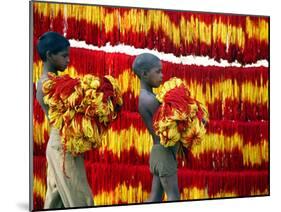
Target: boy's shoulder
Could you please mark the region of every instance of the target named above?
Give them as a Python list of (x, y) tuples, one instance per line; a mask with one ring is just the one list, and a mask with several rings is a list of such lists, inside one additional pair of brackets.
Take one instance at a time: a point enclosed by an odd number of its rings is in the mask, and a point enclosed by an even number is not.
[(36, 84), (37, 84), (36, 92), (36, 96), (40, 99), (43, 98), (43, 89), (42, 91), (44, 80), (45, 82), (48, 78), (49, 80), (48, 76), (41, 76), (39, 80), (38, 80)]
[(153, 96), (153, 94), (149, 92), (144, 90), (145, 91), (141, 91), (139, 98), (139, 108), (140, 110), (145, 109), (152, 109), (159, 106), (159, 103), (155, 96), (154, 94)]
[(158, 102), (155, 95), (145, 90), (143, 90), (140, 92), (139, 101), (145, 103)]

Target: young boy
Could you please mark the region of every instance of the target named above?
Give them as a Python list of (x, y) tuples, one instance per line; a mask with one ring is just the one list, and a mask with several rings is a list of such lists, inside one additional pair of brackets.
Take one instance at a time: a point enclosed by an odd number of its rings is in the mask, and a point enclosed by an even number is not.
[(156, 98), (154, 92), (153, 94), (152, 88), (156, 88), (159, 87), (162, 81), (162, 66), (161, 62), (159, 58), (152, 54), (147, 53), (143, 53), (136, 57), (133, 63), (132, 68), (134, 72), (140, 80), (141, 87), (140, 92), (138, 109), (141, 116), (147, 128), (153, 139), (153, 146), (151, 151), (149, 160), (150, 170), (153, 175), (152, 187), (150, 196), (147, 202), (158, 202), (162, 201), (163, 193), (165, 192), (169, 201), (179, 200), (180, 196), (178, 187), (177, 166), (176, 154), (178, 149), (178, 145), (171, 147), (166, 148), (160, 144), (160, 138), (155, 133), (153, 129), (153, 115), (157, 109), (160, 105)]
[[(72, 207), (93, 206), (93, 196), (87, 180), (84, 164), (83, 154), (75, 157), (66, 152), (65, 159), (64, 156), (63, 148), (59, 132), (59, 130), (51, 126), (50, 129), (50, 135), (46, 150), (46, 154), (48, 166), (47, 173), (47, 190), (44, 208), (45, 209), (65, 208)], [(38, 82), (37, 87), (36, 97), (48, 118), (48, 107), (45, 103), (44, 105), (42, 87), (44, 81), (48, 79), (48, 74), (49, 72), (57, 74), (57, 71), (64, 71), (69, 63), (69, 50), (70, 44), (68, 40), (61, 35), (55, 32), (45, 32), (39, 39), (37, 46), (38, 53), (43, 62), (43, 72), (41, 77)], [(65, 174), (63, 170), (63, 163), (65, 163)]]

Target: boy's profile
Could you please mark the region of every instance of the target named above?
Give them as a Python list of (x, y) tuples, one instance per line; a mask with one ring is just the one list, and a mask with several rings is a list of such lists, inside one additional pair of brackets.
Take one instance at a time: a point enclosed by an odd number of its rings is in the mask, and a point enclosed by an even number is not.
[(137, 56), (134, 61), (132, 67), (133, 70), (140, 80), (140, 92), (138, 110), (147, 128), (153, 139), (153, 146), (151, 150), (149, 161), (150, 171), (153, 175), (152, 186), (150, 196), (147, 202), (161, 202), (163, 197), (164, 191), (167, 195), (168, 201), (180, 200), (180, 196), (178, 187), (177, 164), (176, 154), (178, 149), (178, 144), (172, 147), (165, 147), (160, 144), (160, 137), (155, 134), (153, 127), (153, 116), (156, 111), (160, 105), (152, 89), (159, 87), (162, 81), (162, 64), (159, 58), (152, 54), (148, 53), (144, 53)]
[[(83, 155), (73, 156), (66, 151), (64, 159), (64, 152), (59, 131), (59, 130), (50, 125), (50, 135), (47, 146), (46, 153), (47, 162), (48, 166), (47, 171), (47, 190), (44, 209), (65, 208), (72, 207), (93, 206), (93, 196), (87, 180)], [(48, 74), (50, 73), (57, 74), (58, 71), (64, 71), (67, 67), (69, 63), (69, 51), (70, 43), (65, 37), (55, 32), (45, 32), (39, 39), (37, 46), (38, 53), (43, 62), (43, 72), (37, 84), (36, 98), (43, 109), (48, 118), (48, 106), (44, 103), (43, 98), (44, 97), (42, 89), (44, 81), (49, 79)], [(65, 174), (63, 168), (63, 163), (65, 167)]]

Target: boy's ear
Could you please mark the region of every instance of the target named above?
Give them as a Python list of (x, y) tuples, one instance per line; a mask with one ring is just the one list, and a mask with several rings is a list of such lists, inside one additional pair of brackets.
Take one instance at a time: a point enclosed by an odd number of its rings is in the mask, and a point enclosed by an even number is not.
[(46, 51), (46, 59), (49, 60), (51, 59), (51, 53), (48, 49), (48, 51)]
[(147, 78), (147, 74), (144, 70), (142, 73), (141, 71), (141, 77), (145, 79)]

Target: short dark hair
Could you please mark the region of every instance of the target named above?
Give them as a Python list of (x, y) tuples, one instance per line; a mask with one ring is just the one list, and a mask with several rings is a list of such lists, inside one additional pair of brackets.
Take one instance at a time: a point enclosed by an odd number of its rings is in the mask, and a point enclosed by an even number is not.
[(46, 61), (46, 55), (47, 51), (50, 51), (50, 53), (55, 54), (65, 49), (70, 46), (70, 44), (68, 40), (63, 36), (60, 34), (56, 32), (49, 31), (40, 36), (40, 37), (37, 44), (37, 50), (41, 59), (44, 61)]
[(156, 56), (150, 53), (143, 53), (139, 55), (135, 58), (135, 59), (133, 63), (132, 68), (135, 74), (140, 78), (141, 78), (141, 74), (144, 72), (150, 71), (150, 70), (158, 65), (160, 61), (160, 59)]

